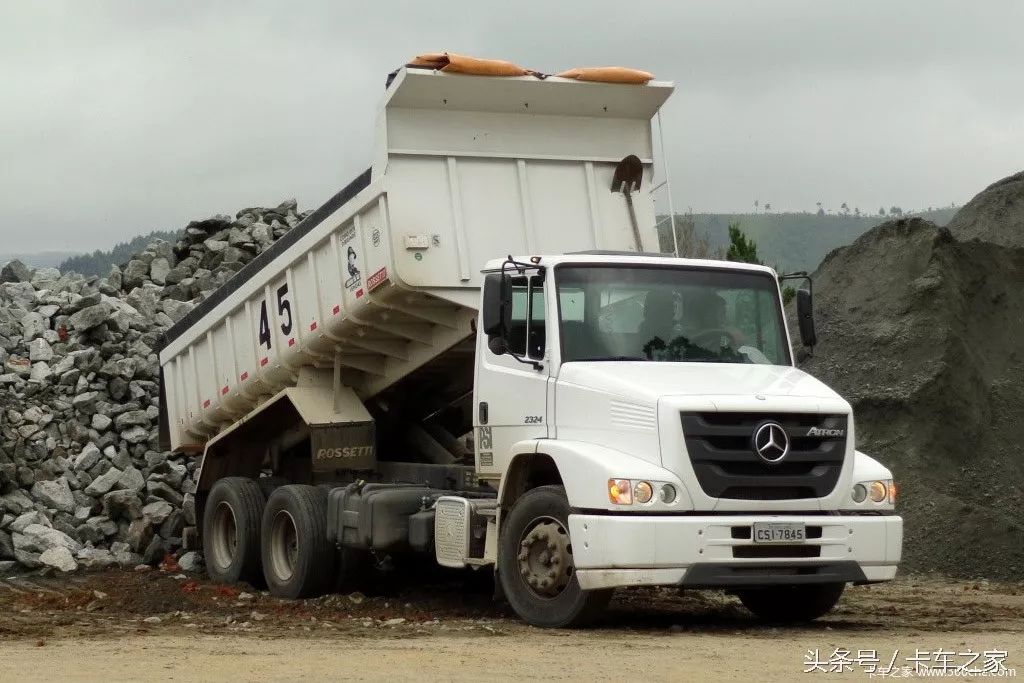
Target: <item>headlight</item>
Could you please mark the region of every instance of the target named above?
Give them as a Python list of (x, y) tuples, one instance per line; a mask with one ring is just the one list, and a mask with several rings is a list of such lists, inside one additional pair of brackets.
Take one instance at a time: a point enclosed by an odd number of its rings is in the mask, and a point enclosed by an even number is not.
[(851, 492), (851, 498), (855, 503), (860, 504), (868, 500), (873, 503), (878, 504), (887, 503), (893, 505), (895, 504), (897, 495), (897, 487), (892, 480), (875, 480), (857, 483), (853, 488)]
[(659, 491), (659, 497), (662, 503), (666, 504), (670, 504), (675, 501), (677, 494), (675, 487), (670, 484), (664, 484)]
[(852, 499), (857, 503), (862, 503), (866, 499), (867, 495), (867, 487), (863, 484), (858, 484), (854, 486), (852, 493)]
[(633, 488), (633, 497), (636, 502), (642, 504), (649, 502), (653, 496), (653, 487), (649, 482), (643, 481), (638, 481)]
[(676, 503), (679, 495), (675, 485), (665, 482), (623, 479), (608, 479), (607, 488), (609, 501), (616, 505), (642, 505), (650, 503), (655, 500), (656, 491), (659, 499), (655, 503), (670, 505)]

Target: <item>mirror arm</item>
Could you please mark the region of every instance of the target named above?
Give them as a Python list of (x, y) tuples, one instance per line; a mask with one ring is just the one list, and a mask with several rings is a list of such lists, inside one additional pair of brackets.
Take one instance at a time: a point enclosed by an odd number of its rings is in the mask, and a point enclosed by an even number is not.
[(508, 355), (512, 356), (516, 360), (521, 363), (533, 367), (536, 371), (541, 371), (545, 368), (542, 363), (524, 357), (511, 352), (512, 351), (507, 351)]
[[(509, 254), (499, 269), (493, 269), (481, 271), (485, 274), (494, 273), (500, 273), (503, 277), (508, 277), (511, 270), (514, 274), (521, 275), (525, 275), (528, 269), (537, 271), (537, 276), (543, 277), (546, 271), (546, 267), (533, 263), (525, 263), (517, 261)], [(538, 371), (542, 371), (545, 367), (542, 363), (524, 357), (514, 353), (510, 350), (506, 341), (506, 353), (522, 364), (528, 365)], [(500, 335), (504, 342), (505, 331), (503, 330)]]
[[(545, 273), (545, 267), (534, 264), (528, 264), (515, 261), (511, 255), (508, 255), (506, 260), (502, 266), (502, 275), (504, 276), (507, 268), (513, 268), (518, 275), (525, 275), (528, 269), (536, 270), (539, 277), (543, 277)], [(541, 363), (508, 351), (507, 353), (520, 363), (531, 366), (537, 371), (541, 371), (545, 368)]]
[(806, 282), (809, 293), (813, 296), (813, 283), (809, 274), (805, 271), (791, 272), (793, 273), (782, 274), (777, 276), (780, 283), (790, 280), (802, 280)]
[(508, 271), (512, 271), (517, 275), (525, 275), (528, 270), (536, 270), (538, 275), (543, 275), (547, 267), (533, 263), (526, 263), (517, 261), (509, 254), (500, 267), (480, 270), (481, 274), (500, 274), (505, 275)]

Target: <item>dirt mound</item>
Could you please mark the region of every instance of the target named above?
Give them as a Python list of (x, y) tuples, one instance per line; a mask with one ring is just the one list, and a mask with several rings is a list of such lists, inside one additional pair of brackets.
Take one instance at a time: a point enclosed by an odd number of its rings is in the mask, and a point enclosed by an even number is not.
[(1024, 170), (996, 182), (977, 195), (953, 217), (947, 227), (956, 238), (961, 240), (976, 239), (1008, 246), (1024, 247)]
[[(857, 447), (890, 465), (903, 489), (900, 508), (905, 518), (905, 568), (918, 571), (936, 570), (954, 576), (1024, 579), (1024, 342), (1024, 250), (980, 241), (957, 241), (949, 231), (917, 218), (886, 222), (865, 234), (850, 246), (830, 253), (813, 276), (820, 344), (802, 366), (848, 398), (855, 409)], [(1017, 209), (1024, 218), (1023, 201)]]

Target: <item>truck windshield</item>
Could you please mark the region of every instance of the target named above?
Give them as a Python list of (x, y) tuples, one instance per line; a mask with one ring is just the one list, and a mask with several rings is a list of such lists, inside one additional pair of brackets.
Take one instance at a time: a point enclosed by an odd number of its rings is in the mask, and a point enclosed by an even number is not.
[(630, 360), (643, 361), (791, 364), (776, 282), (768, 273), (657, 266), (636, 266), (561, 265), (556, 267), (562, 362)]

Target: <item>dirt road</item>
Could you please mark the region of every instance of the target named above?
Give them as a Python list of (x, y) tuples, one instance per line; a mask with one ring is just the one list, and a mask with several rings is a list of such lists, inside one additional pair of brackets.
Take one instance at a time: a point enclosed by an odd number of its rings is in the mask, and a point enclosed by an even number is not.
[[(30, 576), (0, 581), (0, 680), (52, 681), (135, 680), (485, 680), (725, 680), (867, 680), (866, 660), (856, 661), (859, 650), (875, 650), (883, 666), (898, 651), (897, 666), (919, 649), (933, 655), (938, 648), (952, 652), (955, 663), (965, 663), (964, 652), (1007, 651), (1003, 664), (1024, 674), (1024, 585), (904, 579), (893, 584), (850, 589), (835, 613), (809, 627), (781, 628), (756, 623), (732, 597), (715, 593), (678, 594), (667, 590), (633, 590), (618, 596), (602, 625), (587, 631), (543, 631), (524, 626), (493, 602), (478, 581), (437, 581), (413, 593), (383, 585), (377, 595), (336, 595), (314, 600), (286, 603), (255, 591), (244, 592), (156, 570), (148, 573), (114, 572), (61, 579)], [(846, 673), (808, 672), (808, 652), (817, 649), (822, 668), (844, 668)], [(849, 650), (854, 663), (844, 667), (834, 654), (837, 649)]]

